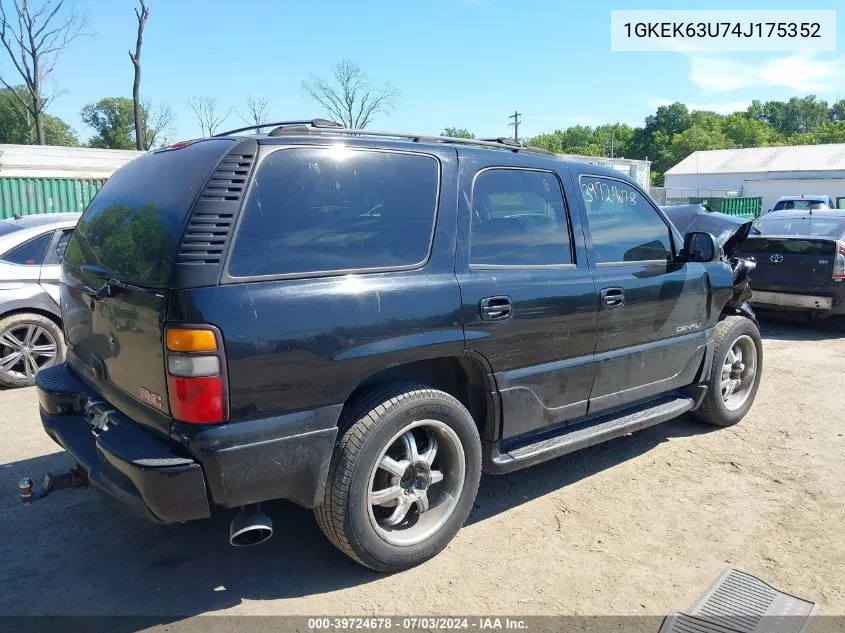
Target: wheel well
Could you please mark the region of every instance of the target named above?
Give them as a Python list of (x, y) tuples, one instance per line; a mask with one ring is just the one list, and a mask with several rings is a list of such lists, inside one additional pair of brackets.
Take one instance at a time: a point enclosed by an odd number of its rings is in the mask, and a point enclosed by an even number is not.
[(36, 314), (48, 318), (56, 324), (62, 330), (62, 323), (60, 317), (49, 311), (37, 308), (20, 308), (18, 309), (14, 309), (0, 314), (0, 319), (1, 319), (18, 314)]
[(486, 371), (480, 363), (471, 359), (459, 357), (441, 357), (398, 365), (378, 372), (365, 379), (349, 396), (347, 403), (351, 401), (366, 390), (376, 385), (393, 382), (413, 382), (420, 383), (445, 392), (459, 400), (468, 410), (477, 424), (480, 434), (485, 437), (485, 431), (492, 431), (496, 423), (495, 408)]

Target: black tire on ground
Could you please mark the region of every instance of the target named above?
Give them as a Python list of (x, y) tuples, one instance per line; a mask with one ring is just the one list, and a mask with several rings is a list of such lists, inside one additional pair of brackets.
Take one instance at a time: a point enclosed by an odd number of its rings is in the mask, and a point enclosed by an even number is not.
[[(360, 564), (382, 572), (397, 572), (417, 565), (431, 558), (444, 549), (466, 521), (476, 497), (481, 471), (481, 446), (476, 424), (467, 409), (451, 395), (424, 385), (404, 383), (378, 386), (362, 394), (345, 408), (340, 421), (338, 440), (329, 470), (324, 502), (314, 510), (318, 524), (325, 535), (336, 547)], [(445, 424), (459, 441), (460, 447), (453, 443), (455, 455), (463, 454), (464, 472), (463, 486), (455, 496), (457, 500), (449, 517), (435, 532), (420, 542), (409, 545), (396, 545), (382, 538), (373, 523), (370, 494), (373, 473), (377, 462), (396, 436), (409, 425), (423, 420), (430, 420)]]
[[(739, 316), (729, 316), (716, 326), (715, 345), (708, 391), (701, 405), (693, 414), (699, 421), (721, 427), (731, 426), (739, 422), (746, 414), (754, 402), (762, 374), (763, 364), (762, 342), (759, 330), (752, 320)], [(749, 380), (747, 384), (747, 396), (741, 404), (733, 408), (727, 406), (722, 396), (723, 369), (729, 353), (740, 339), (747, 344), (749, 340), (753, 343), (753, 348), (756, 354), (753, 381)], [(747, 357), (744, 366), (748, 366)]]
[[(53, 320), (40, 314), (32, 313), (17, 313), (0, 319), (0, 361), (11, 356), (15, 352), (14, 348), (9, 346), (11, 339), (5, 337), (8, 333), (32, 326), (35, 333), (40, 330), (47, 334), (38, 336), (38, 340), (32, 342), (45, 344), (48, 337), (52, 338), (56, 347), (56, 354), (54, 358), (48, 359), (43, 356), (36, 356), (35, 360), (39, 369), (64, 362), (66, 351), (66, 347), (62, 330)], [(35, 383), (34, 372), (32, 377), (20, 376), (12, 376), (0, 363), (0, 385), (13, 388), (31, 386)], [(16, 373), (25, 374), (23, 365), (17, 364), (12, 368)]]

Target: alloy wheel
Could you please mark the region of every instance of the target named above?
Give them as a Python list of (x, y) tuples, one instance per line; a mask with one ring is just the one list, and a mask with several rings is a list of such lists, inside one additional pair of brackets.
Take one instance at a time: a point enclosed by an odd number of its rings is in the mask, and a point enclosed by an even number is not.
[(25, 379), (32, 380), (39, 370), (52, 364), (56, 359), (58, 352), (57, 342), (52, 334), (42, 326), (31, 323), (24, 323), (12, 326), (0, 334), (0, 373), (11, 379), (18, 380)]
[(455, 431), (443, 422), (436, 420), (420, 420), (407, 425), (388, 442), (371, 472), (368, 491), (368, 506), (370, 520), (375, 530), (383, 540), (392, 545), (407, 546), (418, 544), (437, 532), (447, 521), (457, 506), (464, 484), (466, 467), (463, 447)]

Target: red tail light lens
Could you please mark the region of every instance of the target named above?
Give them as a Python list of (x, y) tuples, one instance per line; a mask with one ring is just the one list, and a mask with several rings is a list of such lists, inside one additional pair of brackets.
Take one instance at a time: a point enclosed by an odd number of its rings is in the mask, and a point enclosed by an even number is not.
[(171, 416), (181, 422), (197, 424), (218, 424), (226, 421), (228, 417), (226, 393), (225, 358), (222, 343), (222, 337), (218, 331), (207, 326), (192, 327), (174, 325), (166, 327), (165, 344), (167, 353), (168, 389)]
[(220, 376), (193, 378), (186, 378), (170, 375), (168, 379), (168, 387), (171, 411), (171, 415), (176, 419), (183, 422), (201, 424), (216, 424), (224, 421), (224, 413), (223, 384)]

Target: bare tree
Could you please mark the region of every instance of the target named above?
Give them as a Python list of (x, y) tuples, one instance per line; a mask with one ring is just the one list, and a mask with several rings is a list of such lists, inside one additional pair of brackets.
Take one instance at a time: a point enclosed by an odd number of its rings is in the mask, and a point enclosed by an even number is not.
[(143, 119), (148, 118), (143, 116), (140, 92), (141, 70), (141, 52), (143, 37), (143, 33), (149, 14), (149, 10), (144, 0), (139, 0), (140, 8), (134, 8), (138, 23), (135, 52), (129, 51), (129, 56), (132, 62), (134, 69), (133, 96), (133, 111), (135, 127), (136, 149), (141, 150), (150, 148), (145, 146), (145, 133), (146, 129), (143, 125)]
[[(247, 97), (244, 114), (236, 109), (237, 114), (246, 124), (258, 126), (268, 122), (270, 106), (269, 101), (262, 97), (257, 98), (250, 95)], [(256, 132), (261, 133), (262, 128), (258, 127)]]
[(367, 76), (355, 62), (344, 59), (334, 64), (332, 77), (328, 79), (312, 74), (310, 81), (303, 81), (301, 86), (303, 91), (323, 107), (327, 114), (348, 128), (358, 129), (367, 127), (376, 113), (387, 113), (394, 108), (399, 97), (399, 91), (389, 83), (377, 89), (371, 87)]
[[(23, 80), (28, 94), (24, 95), (12, 91), (35, 124), (37, 145), (45, 145), (44, 114), (48, 104), (61, 93), (55, 92), (47, 98), (44, 94), (44, 82), (54, 69), (59, 55), (69, 43), (81, 34), (86, 22), (85, 16), (76, 12), (71, 3), (65, 8), (66, 0), (34, 0), (0, 0), (0, 42), (11, 60), (15, 70)], [(0, 73), (0, 81), (7, 89), (13, 87), (5, 75)]]
[(156, 141), (162, 141), (173, 134), (174, 130), (174, 124), (176, 117), (171, 107), (165, 103), (161, 103), (156, 107), (150, 101), (143, 101), (141, 105), (141, 123), (143, 131), (142, 142), (142, 150), (150, 150), (156, 143)]
[(186, 104), (194, 113), (201, 128), (203, 136), (212, 136), (233, 111), (231, 107), (224, 115), (220, 110), (220, 106), (215, 97), (205, 96), (192, 96), (187, 99)]

